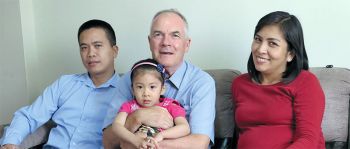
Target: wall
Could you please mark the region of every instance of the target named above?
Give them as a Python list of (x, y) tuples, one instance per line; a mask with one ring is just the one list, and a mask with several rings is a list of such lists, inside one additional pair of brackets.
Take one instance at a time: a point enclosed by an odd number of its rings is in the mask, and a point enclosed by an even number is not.
[[(25, 61), (28, 97), (32, 101), (38, 96), (45, 87), (63, 74), (85, 72), (80, 60), (77, 39), (77, 30), (83, 22), (94, 18), (106, 20), (115, 28), (117, 35), (117, 43), (120, 49), (116, 64), (116, 71), (123, 72), (129, 70), (133, 63), (139, 60), (150, 56), (147, 38), (151, 19), (157, 11), (169, 8), (178, 8), (188, 19), (192, 44), (186, 58), (203, 69), (218, 68), (234, 68), (246, 73), (246, 64), (249, 54), (254, 28), (257, 22), (261, 17), (269, 12), (279, 10), (288, 11), (299, 18), (303, 26), (307, 51), (311, 66), (323, 66), (331, 64), (337, 67), (345, 67), (350, 68), (350, 63), (347, 57), (350, 53), (348, 44), (350, 32), (348, 28), (350, 24), (350, 1), (344, 0), (331, 1), (325, 0), (311, 0), (307, 1), (301, 0), (288, 1), (284, 0), (248, 0), (244, 1), (232, 0), (185, 0), (169, 1), (149, 0), (145, 1), (133, 0), (107, 0), (103, 1), (95, 0), (63, 0), (57, 1), (51, 0), (14, 0), (20, 2), (21, 21), (16, 23), (22, 23), (23, 49)], [(6, 89), (6, 92), (15, 92), (19, 89)], [(9, 22), (4, 22), (0, 19), (0, 23), (10, 26)], [(7, 6), (0, 5), (1, 12)], [(11, 42), (18, 44), (22, 44), (17, 40)], [(13, 69), (22, 68), (13, 65)], [(0, 96), (1, 100), (6, 99)]]
[(298, 16), (303, 26), (307, 50), (309, 55), (311, 66), (323, 66), (330, 64), (339, 67), (346, 67), (350, 68), (350, 64), (347, 60), (350, 50), (346, 50), (348, 40), (350, 21), (344, 18), (350, 18), (350, 1), (340, 0), (333, 2), (315, 0), (307, 1), (298, 0), (294, 1), (276, 1), (272, 0), (262, 1), (253, 1), (221, 0), (220, 2), (212, 0), (193, 0), (161, 1), (153, 0), (143, 1), (131, 0), (127, 1), (113, 0), (100, 2), (96, 0), (54, 1), (33, 0), (34, 13), (37, 31), (38, 55), (41, 64), (39, 72), (45, 72), (46, 76), (39, 77), (44, 79), (41, 84), (45, 85), (63, 73), (76, 73), (84, 70), (80, 62), (76, 35), (79, 25), (85, 21), (94, 18), (103, 19), (111, 23), (116, 30), (118, 43), (120, 51), (117, 61), (117, 71), (122, 72), (129, 70), (132, 64), (141, 58), (150, 57), (147, 36), (152, 16), (159, 10), (169, 8), (176, 8), (183, 12), (189, 22), (192, 41), (191, 49), (187, 55), (187, 59), (204, 69), (213, 68), (234, 68), (246, 73), (246, 62), (249, 54), (254, 28), (259, 18), (271, 11), (280, 10), (288, 11)]
[(27, 92), (26, 87), (26, 80), (25, 65), (22, 38), (20, 11), (19, 2), (11, 0), (0, 0), (0, 21), (1, 19), (0, 28), (0, 69), (0, 120), (0, 124), (8, 123), (12, 118), (13, 112), (18, 108), (24, 105), (28, 104)]

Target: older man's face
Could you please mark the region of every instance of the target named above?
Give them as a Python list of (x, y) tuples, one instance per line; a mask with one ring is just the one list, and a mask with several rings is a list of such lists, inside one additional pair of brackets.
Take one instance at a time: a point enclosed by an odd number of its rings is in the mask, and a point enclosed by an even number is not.
[(159, 62), (160, 64), (164, 65), (165, 69), (172, 75), (176, 70), (176, 69), (180, 67), (182, 63), (184, 58), (184, 54), (189, 50), (190, 40), (187, 36), (185, 30), (186, 26), (183, 20), (177, 15), (173, 13), (165, 13), (158, 16), (154, 21), (151, 28), (151, 32), (149, 36), (149, 43), (153, 58)]

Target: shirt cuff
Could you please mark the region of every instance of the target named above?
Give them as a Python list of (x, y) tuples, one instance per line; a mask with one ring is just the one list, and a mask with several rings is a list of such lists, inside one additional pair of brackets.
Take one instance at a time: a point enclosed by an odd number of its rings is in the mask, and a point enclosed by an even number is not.
[(20, 145), (20, 144), (23, 140), (23, 138), (20, 134), (15, 132), (16, 131), (12, 131), (8, 129), (6, 130), (5, 131), (4, 135), (2, 139), (1, 145), (9, 144)]

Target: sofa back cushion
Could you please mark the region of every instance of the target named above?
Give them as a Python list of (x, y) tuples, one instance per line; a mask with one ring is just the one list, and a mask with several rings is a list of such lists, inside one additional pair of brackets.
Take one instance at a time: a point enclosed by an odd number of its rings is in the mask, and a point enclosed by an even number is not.
[(323, 132), (326, 142), (340, 141), (341, 142), (347, 142), (348, 134), (349, 130), (348, 129), (349, 124), (348, 124), (350, 92), (350, 70), (343, 68), (326, 68), (314, 67), (309, 70), (316, 75), (320, 82), (326, 97), (325, 111), (322, 123), (322, 128)]
[(233, 113), (232, 96), (231, 89), (231, 85), (233, 78), (237, 77), (240, 73), (238, 70), (228, 69), (214, 69), (210, 70), (204, 70), (207, 72), (212, 76), (215, 81), (216, 89), (216, 108), (215, 129), (215, 137), (218, 138), (223, 138), (232, 137), (234, 128)]

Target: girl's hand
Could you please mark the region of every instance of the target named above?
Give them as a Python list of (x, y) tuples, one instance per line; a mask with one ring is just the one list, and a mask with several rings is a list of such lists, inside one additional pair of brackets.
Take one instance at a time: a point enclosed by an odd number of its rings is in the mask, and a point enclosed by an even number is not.
[(157, 134), (154, 138), (155, 141), (158, 142), (162, 141), (164, 138), (161, 132)]
[(155, 139), (151, 137), (146, 137), (148, 138), (145, 138), (140, 147), (140, 149), (159, 149), (159, 146), (156, 140)]

